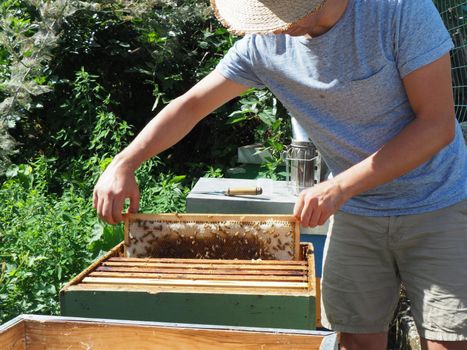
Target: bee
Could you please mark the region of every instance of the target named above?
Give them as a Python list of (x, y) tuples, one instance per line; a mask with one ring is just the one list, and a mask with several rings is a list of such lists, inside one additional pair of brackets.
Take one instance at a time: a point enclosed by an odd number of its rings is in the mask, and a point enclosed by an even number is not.
[(143, 238), (145, 238), (150, 235), (153, 235), (154, 234), (153, 231), (149, 231), (145, 233), (144, 232)]

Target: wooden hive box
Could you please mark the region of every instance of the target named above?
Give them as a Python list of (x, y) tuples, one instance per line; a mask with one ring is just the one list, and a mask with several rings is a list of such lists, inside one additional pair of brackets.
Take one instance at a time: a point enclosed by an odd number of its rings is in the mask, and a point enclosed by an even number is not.
[(143, 350), (147, 349), (170, 350), (195, 350), (242, 349), (247, 350), (260, 349), (277, 350), (281, 349), (312, 350), (337, 350), (337, 339), (336, 334), (331, 332), (278, 330), (272, 329), (259, 329), (232, 327), (223, 327), (131, 321), (123, 321), (28, 315), (21, 315), (0, 327), (0, 350), (41, 350), (46, 349), (55, 350), (64, 349), (123, 350), (134, 349)]
[[(125, 223), (125, 241), (118, 245), (67, 284), (60, 293), (61, 315), (69, 316), (199, 324), (314, 330), (316, 317), (315, 306), (315, 278), (313, 248), (309, 243), (300, 245), (297, 239), (298, 224), (292, 216), (200, 215), (195, 218), (191, 215), (138, 215), (128, 216)], [(132, 248), (130, 237), (149, 237), (143, 232), (132, 234), (132, 225), (151, 228), (159, 222), (193, 222), (194, 218), (199, 223), (224, 221), (228, 219), (252, 223), (260, 230), (263, 222), (289, 222), (293, 233), (290, 247), (280, 242), (288, 253), (292, 249), (293, 253), (282, 255), (289, 260), (265, 259), (235, 259), (179, 258), (173, 257), (173, 243), (162, 245), (164, 249), (156, 249), (158, 253), (169, 252), (169, 257), (155, 257), (153, 248), (149, 249), (150, 257), (128, 257)], [(195, 252), (205, 254), (205, 244)], [(178, 234), (186, 235), (176, 225)], [(181, 252), (187, 253), (187, 248), (182, 246)], [(265, 257), (271, 257), (265, 248)], [(254, 237), (263, 237), (258, 232)], [(255, 251), (246, 249), (255, 256)]]

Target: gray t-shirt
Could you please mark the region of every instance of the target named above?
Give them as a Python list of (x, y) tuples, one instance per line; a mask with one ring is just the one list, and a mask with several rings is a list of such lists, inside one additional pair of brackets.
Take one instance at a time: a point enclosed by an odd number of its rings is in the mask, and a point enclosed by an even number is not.
[[(216, 68), (224, 77), (250, 87), (269, 88), (304, 128), (321, 153), (333, 173), (337, 174), (368, 157), (396, 135), (415, 118), (410, 105), (401, 79), (411, 72), (440, 58), (453, 47), (452, 40), (431, 0), (349, 0), (347, 8), (341, 19), (328, 32), (315, 38), (293, 37), (286, 35), (249, 35), (236, 42)], [(350, 213), (373, 216), (402, 215), (426, 212), (446, 207), (467, 198), (467, 154), (460, 127), (457, 122), (455, 140), (430, 160), (404, 176), (357, 196), (345, 203), (342, 210)]]

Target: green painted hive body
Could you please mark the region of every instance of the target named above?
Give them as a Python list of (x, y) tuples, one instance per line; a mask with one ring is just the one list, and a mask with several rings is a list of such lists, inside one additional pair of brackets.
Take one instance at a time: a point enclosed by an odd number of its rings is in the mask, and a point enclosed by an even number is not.
[(282, 296), (196, 293), (164, 293), (152, 294), (144, 292), (90, 291), (71, 291), (62, 293), (61, 304), (61, 312), (63, 316), (150, 321), (162, 322), (253, 327), (295, 329), (315, 329), (315, 306), (313, 297), (299, 296)]
[(281, 261), (277, 260), (219, 260), (163, 258), (133, 258), (125, 257), (124, 246), (122, 242), (65, 286), (60, 294), (61, 314), (65, 316), (199, 324), (294, 329), (315, 329), (316, 321), (315, 299), (316, 293), (313, 248), (309, 243), (300, 245), (300, 256), (298, 260)]

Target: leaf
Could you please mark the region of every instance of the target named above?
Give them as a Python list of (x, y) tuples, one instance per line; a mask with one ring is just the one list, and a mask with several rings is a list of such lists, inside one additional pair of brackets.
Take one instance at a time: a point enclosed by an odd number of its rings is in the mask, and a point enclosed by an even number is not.
[(262, 112), (261, 111), (258, 115), (261, 121), (270, 127), (272, 124), (274, 120), (274, 116), (273, 116), (269, 113), (266, 111)]
[(159, 103), (160, 98), (162, 94), (158, 94), (156, 97), (156, 98), (151, 110), (154, 111), (157, 107)]
[(89, 243), (91, 244), (94, 242), (99, 241), (104, 233), (104, 224), (98, 223), (96, 223), (93, 227), (91, 237), (90, 235)]
[(182, 182), (186, 177), (186, 175), (178, 175), (180, 176), (175, 176), (171, 178), (169, 182), (170, 184), (174, 184)]
[(33, 257), (29, 257), (27, 266), (28, 265), (30, 267), (34, 266), (37, 262), (43, 261), (49, 259), (45, 256), (31, 256)]
[(19, 169), (17, 165), (13, 165), (9, 167), (5, 174), (8, 178), (13, 178), (17, 176), (18, 175), (18, 171)]
[(58, 280), (61, 280), (62, 278), (62, 272), (63, 270), (61, 265), (57, 265), (57, 276)]
[(109, 157), (107, 157), (103, 159), (99, 162), (99, 168), (102, 170), (100, 171), (104, 171), (111, 162), (112, 162), (113, 158)]

